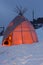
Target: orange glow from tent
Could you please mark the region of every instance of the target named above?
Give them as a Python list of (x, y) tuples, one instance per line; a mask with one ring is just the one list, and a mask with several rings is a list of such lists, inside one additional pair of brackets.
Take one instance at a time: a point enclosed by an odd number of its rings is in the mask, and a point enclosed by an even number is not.
[[(36, 33), (32, 25), (29, 21), (23, 21), (22, 23), (16, 26), (13, 30), (14, 31), (11, 31), (11, 32), (8, 37), (8, 38), (5, 39), (5, 41), (3, 39), (3, 45), (5, 45), (4, 42), (6, 41), (8, 41), (8, 45), (7, 46), (15, 45), (24, 44), (32, 44), (38, 41)], [(12, 29), (9, 28), (9, 27), (10, 25), (9, 23), (8, 29), (9, 29), (8, 32)], [(7, 31), (6, 34), (7, 36)], [(11, 25), (13, 25), (12, 23)], [(13, 27), (12, 26), (12, 28), (13, 28)]]
[(10, 41), (12, 39), (10, 35), (9, 38)]

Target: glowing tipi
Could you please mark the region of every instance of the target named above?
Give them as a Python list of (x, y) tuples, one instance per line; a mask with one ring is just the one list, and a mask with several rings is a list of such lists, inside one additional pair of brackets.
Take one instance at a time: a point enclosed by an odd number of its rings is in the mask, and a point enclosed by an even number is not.
[(4, 35), (2, 43), (3, 46), (9, 46), (13, 45), (26, 44), (32, 44), (39, 41), (38, 40), (38, 39), (34, 28), (30, 22), (27, 20), (29, 19), (27, 19), (22, 15), (21, 10), (19, 14), (17, 17), (16, 16), (12, 22), (11, 20), (11, 22), (8, 26), (4, 33)]

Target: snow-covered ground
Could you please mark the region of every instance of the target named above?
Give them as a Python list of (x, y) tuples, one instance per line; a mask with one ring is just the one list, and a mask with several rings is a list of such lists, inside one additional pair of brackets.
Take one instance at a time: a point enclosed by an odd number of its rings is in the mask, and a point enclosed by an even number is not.
[[(0, 65), (43, 65), (43, 29), (42, 28), (37, 30), (36, 31), (38, 36), (39, 42), (37, 43), (31, 44), (33, 45), (26, 44), (22, 44), (20, 45), (7, 47), (1, 46), (1, 44), (0, 45)], [(2, 42), (2, 38), (4, 37), (0, 37), (0, 43)]]

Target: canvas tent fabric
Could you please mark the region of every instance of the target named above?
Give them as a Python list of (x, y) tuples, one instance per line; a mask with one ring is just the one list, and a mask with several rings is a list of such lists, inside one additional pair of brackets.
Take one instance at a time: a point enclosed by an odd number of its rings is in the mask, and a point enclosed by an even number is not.
[[(30, 22), (27, 20), (29, 19), (27, 19), (23, 16), (18, 16), (14, 18), (12, 22), (11, 20), (11, 22), (6, 29), (4, 33), (4, 35), (2, 43), (4, 45), (8, 45), (8, 46), (12, 45), (25, 44), (31, 44), (38, 41), (37, 35), (34, 28)], [(5, 43), (7, 40), (7, 44)]]

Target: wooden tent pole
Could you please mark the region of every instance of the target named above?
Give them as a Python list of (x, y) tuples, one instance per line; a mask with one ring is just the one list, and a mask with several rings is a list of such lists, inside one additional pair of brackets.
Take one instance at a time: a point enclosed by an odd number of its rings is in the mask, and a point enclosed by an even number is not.
[(23, 44), (23, 38), (22, 27), (22, 22), (21, 25), (21, 32), (22, 42)]

